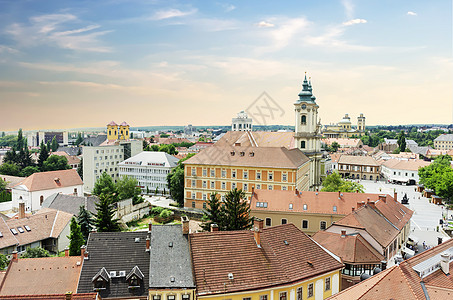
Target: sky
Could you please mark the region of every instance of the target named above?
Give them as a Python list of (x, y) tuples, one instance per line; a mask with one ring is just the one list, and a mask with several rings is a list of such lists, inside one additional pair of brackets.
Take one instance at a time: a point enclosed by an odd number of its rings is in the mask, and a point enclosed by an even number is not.
[(295, 120), (294, 105), (306, 72), (312, 83), (322, 124), (336, 123), (348, 112), (354, 124), (358, 115), (363, 112), (368, 125), (381, 125), (439, 123), (450, 124), (453, 120), (452, 1), (391, 0), (261, 1), (104, 0), (90, 1), (79, 0), (35, 1), (0, 0), (0, 131), (94, 127), (103, 127), (112, 120), (118, 123), (125, 121), (133, 126), (182, 125), (229, 125), (238, 112), (244, 110), (253, 115), (255, 124), (272, 124), (293, 125)]

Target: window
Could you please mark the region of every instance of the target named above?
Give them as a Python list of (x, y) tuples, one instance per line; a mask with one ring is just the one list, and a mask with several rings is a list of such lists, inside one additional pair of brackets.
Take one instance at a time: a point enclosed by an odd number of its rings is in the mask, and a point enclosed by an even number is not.
[(321, 221), (320, 224), (320, 230), (325, 230), (326, 228), (326, 222), (325, 221)]
[(289, 209), (292, 210), (293, 208), (293, 204), (291, 202), (289, 205)]
[(261, 185), (259, 184), (257, 184), (256, 187), (256, 189), (261, 189)]
[(232, 183), (232, 189), (235, 189), (236, 187), (236, 183)]
[(327, 277), (325, 280), (325, 290), (327, 291), (331, 289), (331, 284), (330, 277)]
[[(206, 202), (204, 202), (203, 205), (203, 209), (206, 209)], [(204, 194), (204, 196), (205, 196), (205, 195)], [(204, 198), (204, 200), (205, 200), (205, 199)]]
[(243, 300), (251, 300), (251, 297), (244, 297)]
[(226, 188), (226, 184), (227, 183), (223, 182), (221, 184), (221, 189), (225, 190)]
[(287, 180), (287, 175), (285, 172), (282, 176), (282, 179), (285, 183)]
[(195, 176), (196, 174), (196, 170), (193, 166), (192, 171), (192, 176)]
[[(202, 195), (202, 200), (207, 200), (207, 195), (203, 193), (203, 195)], [(205, 208), (205, 205), (204, 205), (204, 208)], [(204, 204), (205, 204), (205, 203)]]
[(206, 177), (207, 175), (207, 171), (208, 170), (204, 169), (202, 171), (202, 176)]
[(222, 170), (221, 173), (222, 178), (225, 178), (226, 176), (226, 170)]
[(40, 197), (40, 204), (41, 206), (44, 200), (44, 196), (42, 194)]
[(192, 180), (192, 187), (195, 187), (196, 185), (196, 181), (194, 180)]
[(308, 208), (307, 204), (303, 204), (303, 210), (307, 210)]
[(301, 117), (301, 124), (304, 125), (306, 124), (306, 117), (307, 116), (303, 115)]
[(282, 224), (287, 224), (287, 219), (281, 219), (281, 224), (284, 225)]
[(175, 295), (167, 295), (167, 300), (175, 300)]
[(192, 208), (195, 208), (195, 202), (192, 202)]
[(182, 296), (182, 300), (190, 300), (190, 294), (185, 294), (183, 295)]
[(273, 180), (273, 173), (269, 173), (268, 176), (268, 180)]
[(106, 281), (105, 281), (101, 278), (100, 277), (95, 281), (93, 282), (94, 286), (94, 289), (105, 289), (106, 287)]
[(271, 226), (272, 223), (271, 218), (266, 218), (265, 221), (266, 226)]
[(287, 300), (287, 292), (280, 292), (279, 295), (279, 300)]
[(261, 172), (257, 172), (256, 176), (257, 180), (261, 180)]
[(248, 179), (248, 173), (249, 172), (245, 171), (243, 173), (243, 179)]
[(303, 229), (307, 229), (308, 227), (308, 220), (303, 220), (302, 223), (302, 227)]
[(287, 190), (287, 186), (282, 186), (282, 190)]
[(248, 184), (244, 183), (243, 186), (243, 191), (247, 192), (248, 190)]
[(207, 182), (205, 181), (202, 182), (202, 187), (205, 188), (207, 187)]
[(260, 300), (268, 300), (268, 295), (260, 295)]
[(303, 298), (302, 287), (298, 287), (297, 290), (297, 296), (296, 300), (302, 300)]
[(308, 292), (307, 290), (308, 296), (308, 298), (313, 297), (313, 290), (314, 286), (313, 288), (313, 283), (310, 283), (308, 286)]
[(236, 171), (232, 171), (232, 178), (236, 178)]
[(210, 175), (211, 177), (215, 177), (215, 170), (213, 169), (210, 170)]
[(337, 212), (337, 206), (333, 206), (333, 212)]
[(213, 181), (211, 181), (211, 189), (214, 189), (215, 187), (215, 182)]
[(306, 142), (305, 141), (301, 141), (301, 148), (304, 149), (305, 149), (306, 145)]
[(272, 185), (268, 185), (268, 190), (273, 190), (273, 186)]

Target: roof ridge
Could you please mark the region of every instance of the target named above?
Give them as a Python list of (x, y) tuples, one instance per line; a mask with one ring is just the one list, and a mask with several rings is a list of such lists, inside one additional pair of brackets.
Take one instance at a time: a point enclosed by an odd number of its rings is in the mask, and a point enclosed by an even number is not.
[(406, 282), (416, 299), (418, 299), (417, 295), (412, 287), (411, 283), (408, 280), (405, 273), (402, 268), (398, 265), (398, 269), (399, 269), (402, 275), (402, 276)]

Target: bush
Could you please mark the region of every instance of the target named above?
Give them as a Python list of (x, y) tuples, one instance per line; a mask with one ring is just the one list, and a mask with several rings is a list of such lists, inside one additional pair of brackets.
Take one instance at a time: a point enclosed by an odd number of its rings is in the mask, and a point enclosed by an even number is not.
[(165, 209), (162, 207), (153, 207), (151, 210), (151, 215), (153, 216), (162, 214), (160, 213)]
[(159, 215), (160, 218), (165, 219), (170, 217), (171, 215), (172, 217), (173, 212), (171, 210), (165, 209), (164, 210), (163, 209)]

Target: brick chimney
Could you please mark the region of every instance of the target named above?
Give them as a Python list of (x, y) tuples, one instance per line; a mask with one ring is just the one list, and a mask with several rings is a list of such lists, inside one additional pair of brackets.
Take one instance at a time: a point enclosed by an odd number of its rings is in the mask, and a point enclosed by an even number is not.
[(218, 225), (216, 224), (211, 224), (211, 232), (215, 232), (219, 231)]
[(251, 191), (253, 197), (254, 193), (255, 195), (254, 191), (255, 189), (253, 185), (252, 188), (252, 193)]
[(151, 220), (148, 224), (148, 232), (149, 234), (152, 230), (152, 224)]
[(20, 219), (25, 218), (25, 204), (24, 202), (20, 202), (19, 205), (19, 213), (18, 218)]
[(84, 252), (84, 260), (89, 260), (89, 253), (86, 249)]
[(386, 197), (387, 199), (386, 195), (379, 195), (379, 200), (384, 201), (382, 202), (386, 203)]
[(394, 200), (397, 201), (397, 193), (398, 192), (394, 191)]
[(355, 210), (354, 206), (353, 208), (352, 206), (352, 212), (356, 211)]
[(150, 238), (149, 235), (146, 239), (146, 250), (144, 251), (149, 252), (150, 250)]
[(261, 230), (257, 227), (253, 226), (255, 227), (252, 229), (254, 234), (254, 238), (256, 243), (259, 249), (260, 247), (261, 249), (260, 238), (260, 234)]
[(361, 202), (357, 202), (357, 209), (358, 209), (365, 205), (365, 202), (363, 201)]
[(13, 251), (12, 254), (12, 261), (18, 261), (18, 252), (17, 251)]
[(84, 255), (86, 248), (87, 247), (83, 245), (82, 247), (81, 245), (81, 255), (82, 261), (84, 259)]
[(298, 195), (299, 195), (299, 192), (297, 188), (295, 190), (295, 194)]
[(66, 292), (65, 295), (65, 300), (71, 300), (72, 298), (72, 292)]
[(183, 216), (181, 217), (182, 227), (182, 234), (185, 235), (189, 234), (189, 220), (187, 216)]
[(69, 257), (69, 248), (66, 247), (64, 250), (65, 254), (65, 257)]
[(264, 227), (264, 221), (262, 219), (258, 218), (255, 217), (254, 220), (254, 227), (260, 229), (258, 230), (262, 230)]
[(341, 238), (345, 238), (346, 234), (346, 230), (341, 230)]
[(376, 209), (375, 201), (368, 201), (368, 203), (367, 204), (371, 207), (375, 209)]

